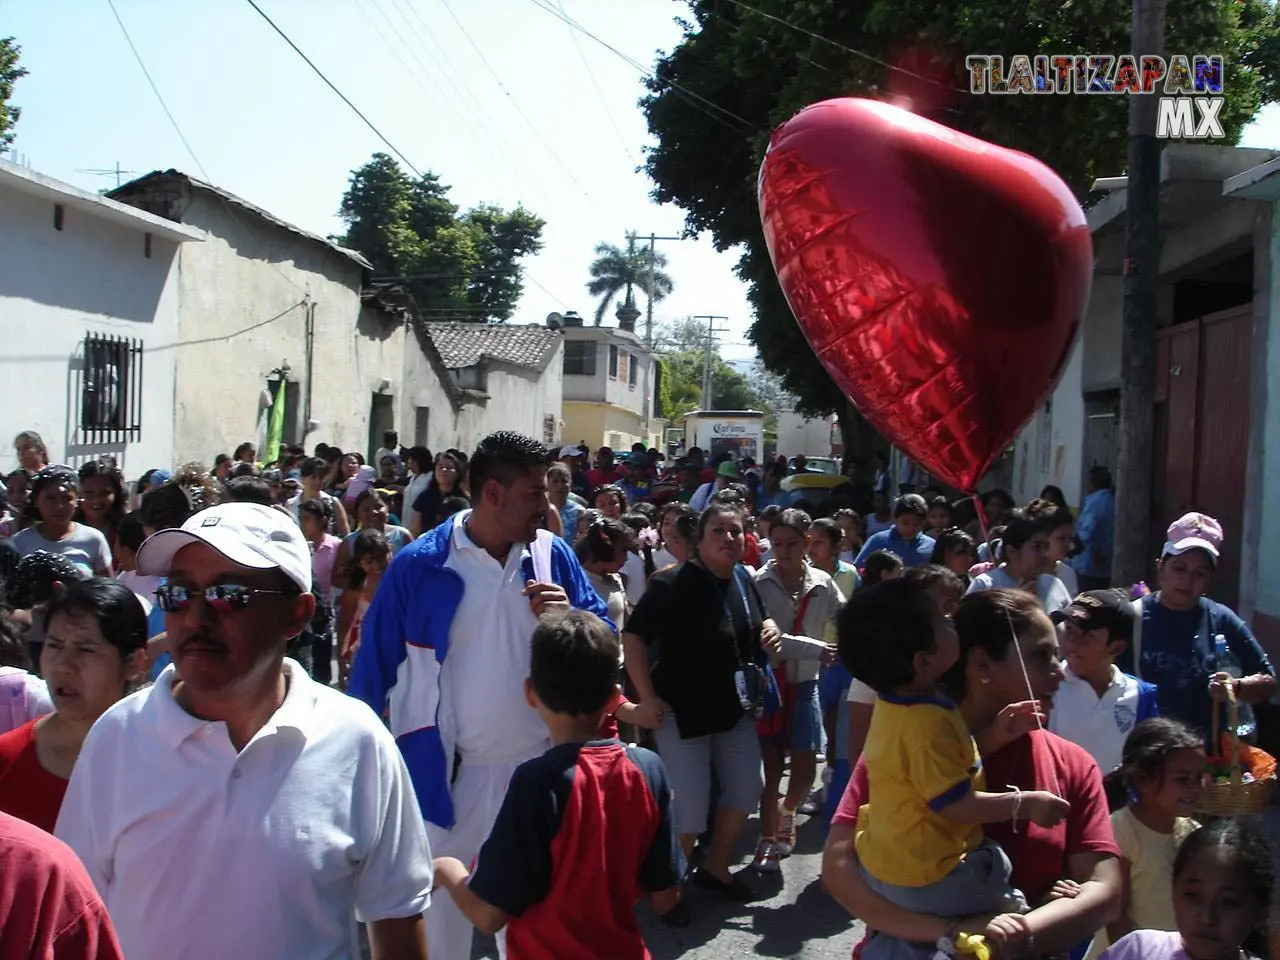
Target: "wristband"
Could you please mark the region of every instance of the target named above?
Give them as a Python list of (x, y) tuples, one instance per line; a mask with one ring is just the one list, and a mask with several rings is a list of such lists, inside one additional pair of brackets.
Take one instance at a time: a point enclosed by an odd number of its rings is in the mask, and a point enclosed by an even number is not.
[(1017, 786), (1009, 785), (1008, 789), (1014, 791), (1014, 795), (1013, 808), (1011, 818), (1011, 825), (1012, 833), (1017, 834), (1017, 823), (1023, 797), (1022, 791)]

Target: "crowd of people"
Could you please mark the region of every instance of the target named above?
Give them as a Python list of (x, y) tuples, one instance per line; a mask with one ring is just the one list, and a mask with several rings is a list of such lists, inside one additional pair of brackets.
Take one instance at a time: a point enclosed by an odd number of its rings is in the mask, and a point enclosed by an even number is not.
[[(821, 501), (785, 484), (804, 458), (757, 463), (693, 449), (671, 462), (657, 450), (545, 446), (513, 432), (486, 436), (473, 451), (402, 448), (390, 432), (369, 465), (359, 453), (287, 446), (262, 464), (254, 445), (127, 482), (110, 458), (60, 466), (33, 431), (16, 437), (0, 538), (0, 957), (359, 957), (363, 936), (372, 957), (469, 960), (475, 929), (494, 934), (510, 958), (646, 957), (636, 906), (641, 899), (664, 925), (690, 923), (686, 885), (738, 903), (757, 898), (756, 875), (779, 873), (805, 817), (827, 822), (824, 888), (868, 928), (855, 953), (867, 959), (970, 955), (1222, 959), (1262, 953), (1273, 882), (1269, 844), (1248, 821), (1195, 818), (1207, 764), (1221, 749), (1206, 732), (1227, 722), (1247, 741), (1257, 729), (1248, 710), (1276, 693), (1276, 672), (1245, 622), (1207, 595), (1227, 536), (1215, 518), (1192, 512), (1170, 524), (1150, 587), (1111, 584), (1110, 546), (1117, 520), (1107, 471), (1095, 467), (1078, 515), (1055, 487), (1021, 507), (1002, 489), (971, 501), (949, 496), (911, 463), (891, 483), (887, 456), (857, 462)], [(759, 830), (749, 864), (736, 862), (746, 830)]]

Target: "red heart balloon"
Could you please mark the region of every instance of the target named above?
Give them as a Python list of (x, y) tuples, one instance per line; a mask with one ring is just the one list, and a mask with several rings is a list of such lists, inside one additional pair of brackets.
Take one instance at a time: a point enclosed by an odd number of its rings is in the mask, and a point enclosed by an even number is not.
[(845, 98), (812, 104), (775, 130), (759, 176), (759, 209), (771, 259), (789, 304), (812, 348), (840, 387), (881, 434), (940, 479), (969, 493), (1052, 390), (1068, 359), (1092, 283), (1092, 242), (1083, 211), (1064, 182), (1037, 159), (965, 135), (884, 102)]

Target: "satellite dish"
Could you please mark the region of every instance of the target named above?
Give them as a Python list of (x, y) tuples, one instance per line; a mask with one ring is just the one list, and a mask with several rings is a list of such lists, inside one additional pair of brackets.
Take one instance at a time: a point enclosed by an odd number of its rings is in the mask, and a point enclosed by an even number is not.
[(549, 329), (554, 330), (560, 330), (564, 325), (564, 316), (556, 312), (551, 312), (546, 318), (546, 324)]

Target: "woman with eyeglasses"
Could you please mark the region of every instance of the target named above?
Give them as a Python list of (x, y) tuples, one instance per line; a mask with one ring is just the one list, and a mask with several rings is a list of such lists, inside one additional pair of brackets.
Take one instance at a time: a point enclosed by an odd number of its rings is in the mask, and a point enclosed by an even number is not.
[(123, 698), (146, 673), (147, 616), (139, 600), (128, 587), (113, 580), (96, 578), (72, 583), (55, 596), (44, 612), (44, 640), (39, 666), (53, 703), (54, 711), (0, 736), (0, 810), (53, 833), (72, 770), (91, 727), (106, 710)]
[(12, 537), (12, 543), (22, 557), (39, 550), (66, 557), (91, 576), (112, 577), (111, 548), (102, 532), (89, 524), (75, 521), (78, 503), (77, 475), (69, 466), (45, 466), (34, 477), (24, 515), (28, 525)]

